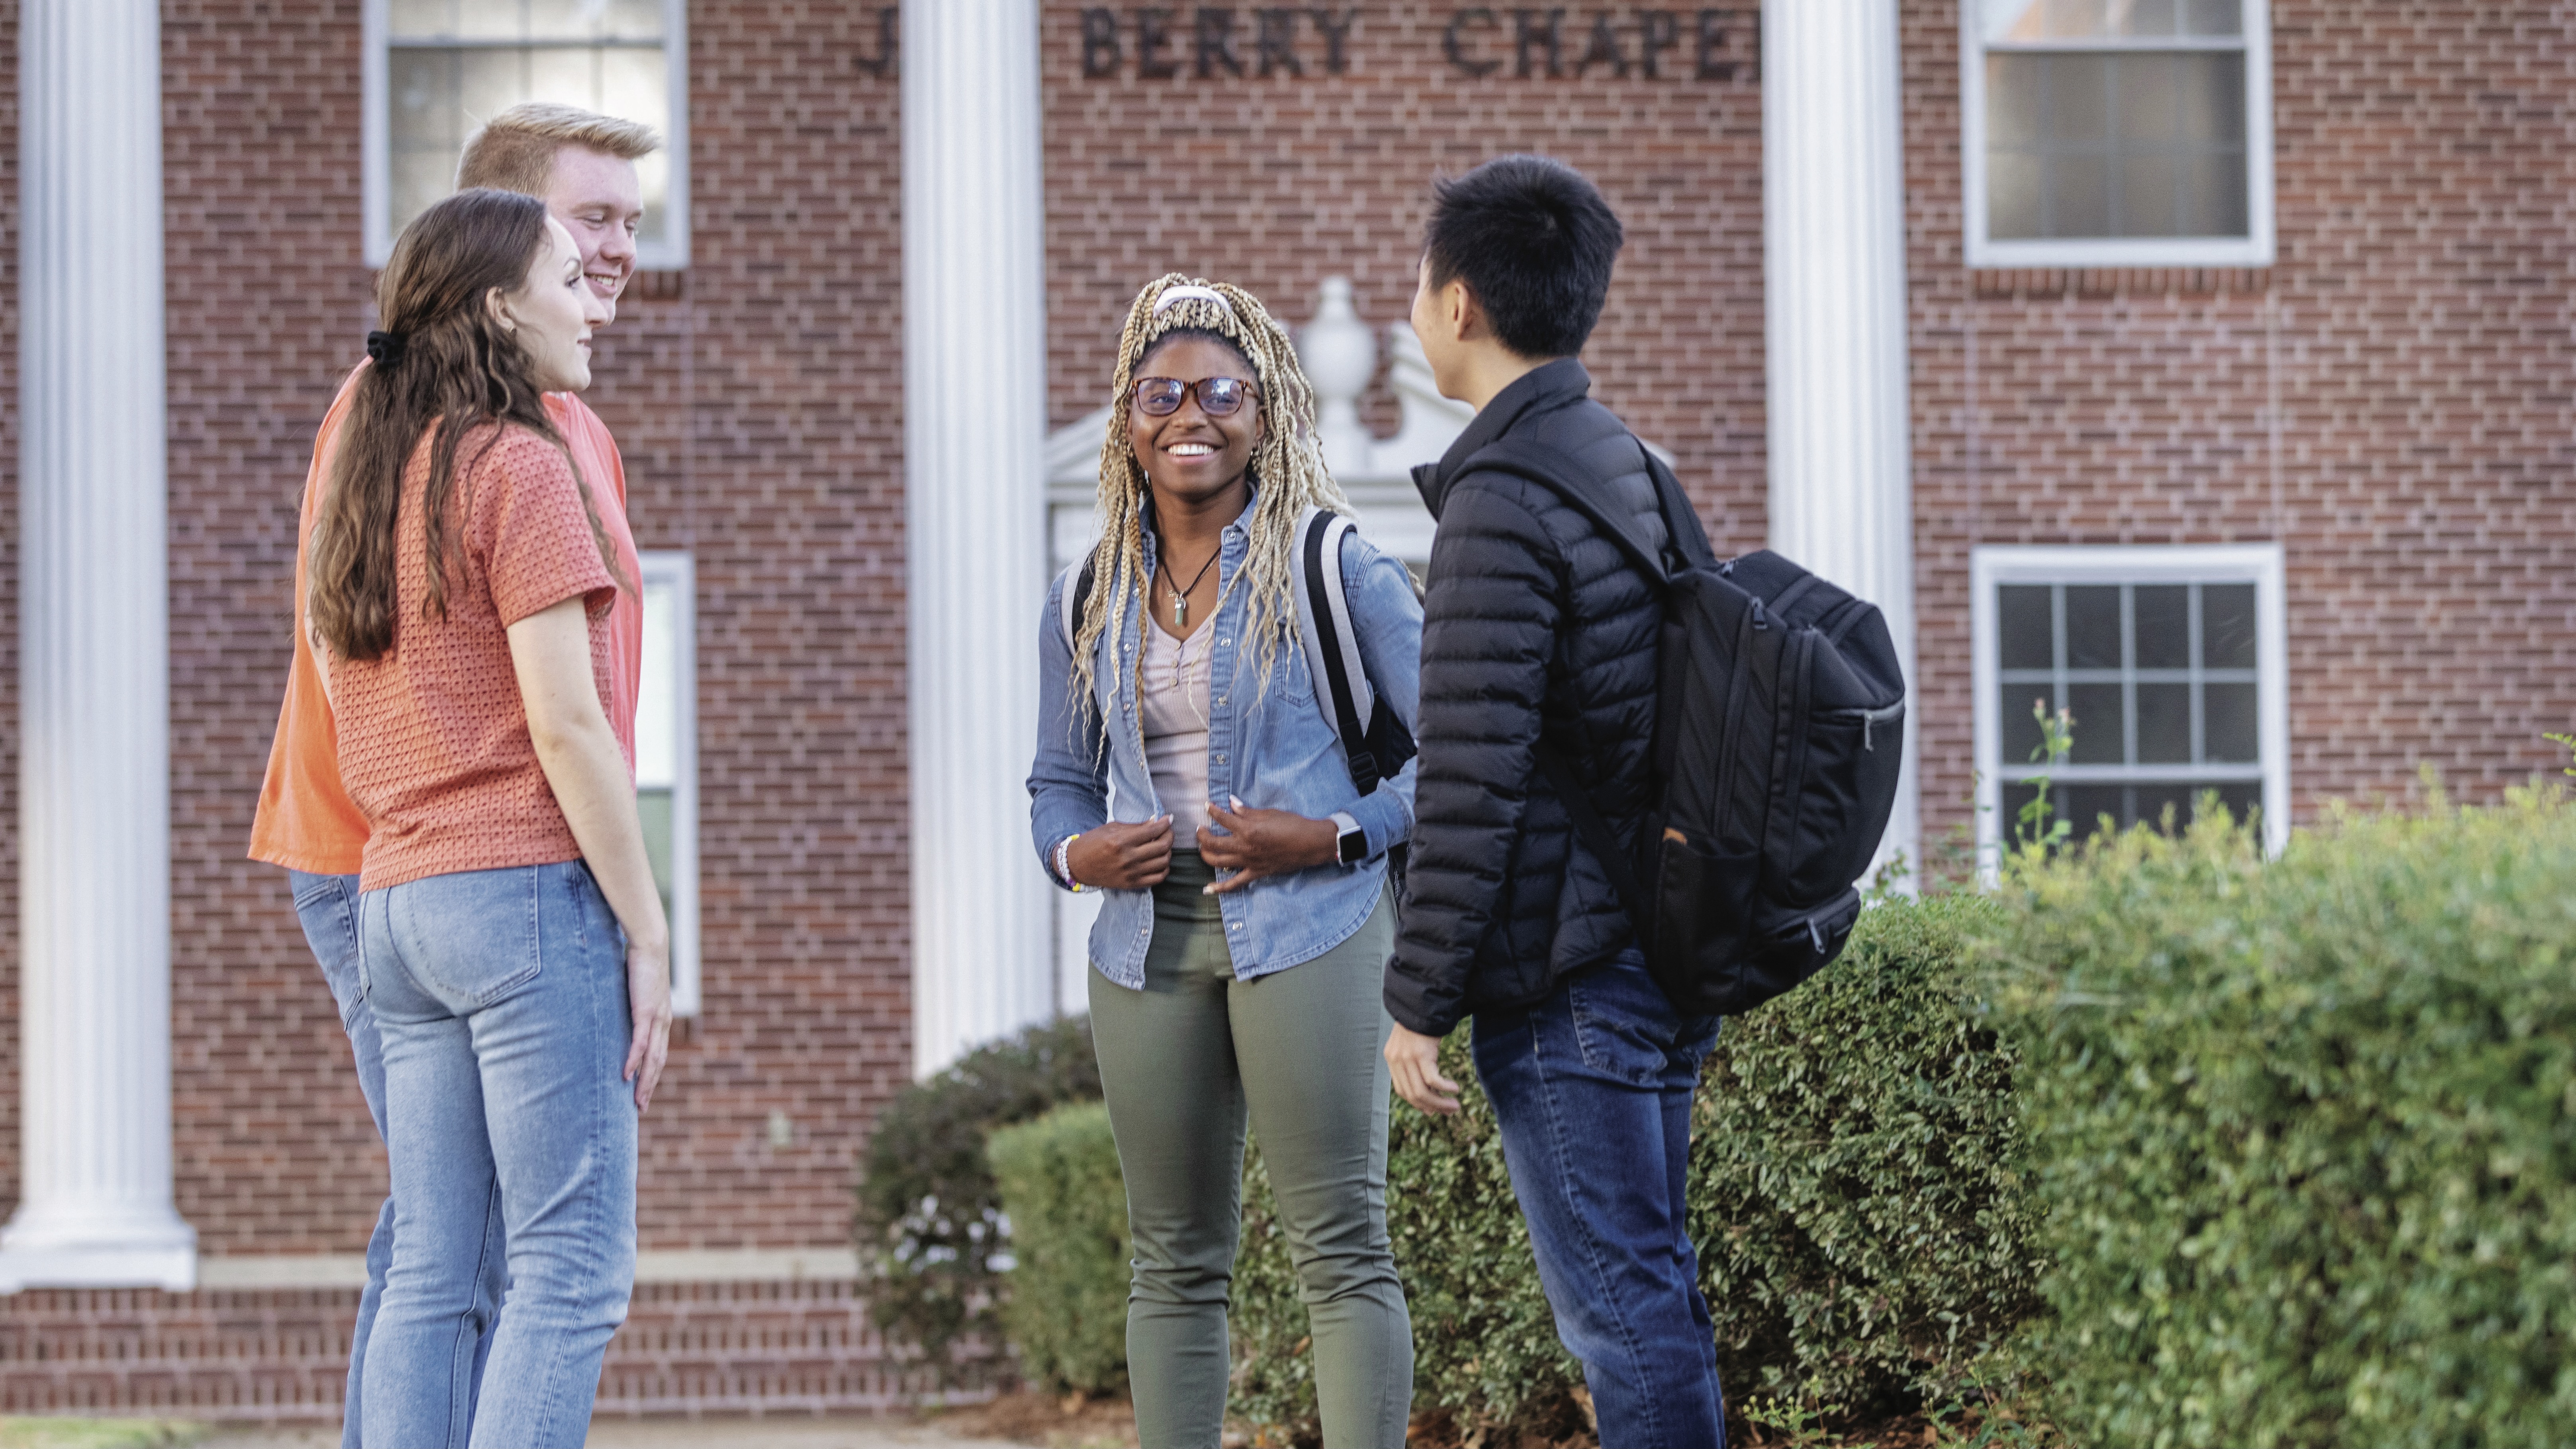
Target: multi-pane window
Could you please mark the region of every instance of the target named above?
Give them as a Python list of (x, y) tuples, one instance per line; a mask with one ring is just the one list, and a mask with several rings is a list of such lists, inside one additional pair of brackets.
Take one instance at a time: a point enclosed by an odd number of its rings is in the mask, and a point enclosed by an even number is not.
[[(2052, 782), (2052, 806), (2084, 836), (2107, 818), (2115, 827), (2188, 820), (2205, 794), (2213, 794), (2240, 819), (2260, 810), (2275, 840), (2286, 823), (2285, 720), (2279, 627), (2279, 552), (2269, 545), (2214, 549), (1983, 549), (1977, 554), (1977, 658), (1982, 840), (2007, 839), (2042, 776)], [(2044, 744), (2039, 712), (2071, 715), (2071, 747), (2056, 759), (2036, 758)]]
[(1974, 265), (2262, 265), (2271, 261), (2272, 242), (2267, 25), (2263, 0), (1962, 0), (1969, 261)]
[(368, 0), (368, 260), (381, 264), (404, 225), (452, 189), (462, 146), (487, 118), (524, 100), (561, 102), (650, 125), (665, 137), (666, 147), (638, 162), (645, 212), (638, 243), (643, 266), (667, 268), (686, 264), (684, 0)]
[(671, 962), (675, 1011), (695, 1015), (701, 1000), (698, 942), (697, 820), (693, 562), (686, 552), (651, 551), (641, 554), (644, 630), (636, 732), (637, 801), (648, 855), (671, 929)]

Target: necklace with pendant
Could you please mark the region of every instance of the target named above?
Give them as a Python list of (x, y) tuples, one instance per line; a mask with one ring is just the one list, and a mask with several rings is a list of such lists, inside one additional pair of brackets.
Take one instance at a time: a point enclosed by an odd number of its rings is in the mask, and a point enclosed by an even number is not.
[(1221, 546), (1202, 566), (1187, 589), (1180, 588), (1169, 570), (1167, 559), (1158, 556), (1157, 565), (1167, 585), (1172, 588), (1173, 628), (1178, 629), (1186, 628), (1187, 596), (1204, 578), (1222, 552)]

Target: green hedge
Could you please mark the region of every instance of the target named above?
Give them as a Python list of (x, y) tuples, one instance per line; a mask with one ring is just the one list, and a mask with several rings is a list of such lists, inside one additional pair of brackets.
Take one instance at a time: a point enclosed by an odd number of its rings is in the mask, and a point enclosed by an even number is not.
[(2044, 1287), (2056, 1315), (2033, 1335), (2051, 1384), (2050, 1411), (2075, 1443), (2147, 1445), (2563, 1445), (2576, 1422), (2576, 815), (2551, 796), (2522, 795), (2500, 808), (2330, 819), (2266, 865), (2249, 832), (2204, 819), (2177, 840), (2135, 831), (2015, 872), (1993, 938), (2005, 1005), (2024, 1044), (2024, 1100), (2056, 1264)]
[[(1798, 992), (1727, 1024), (1702, 1082), (1694, 1130), (1691, 1227), (1720, 1334), (1722, 1374), (1733, 1399), (1773, 1392), (1853, 1408), (1947, 1390), (2037, 1308), (2036, 1223), (2023, 1188), (2013, 1049), (1966, 990), (1972, 934), (1989, 926), (1995, 907), (1972, 896), (1881, 903), (1865, 913), (1846, 957)], [(1433, 1119), (1397, 1103), (1390, 1136), (1389, 1230), (1412, 1308), (1417, 1349), (1416, 1412), (1444, 1414), (1463, 1433), (1482, 1427), (1551, 1435), (1581, 1425), (1570, 1396), (1580, 1372), (1557, 1343), (1487, 1103), (1473, 1085), (1462, 1031), (1443, 1050), (1448, 1075), (1468, 1085), (1460, 1117)], [(1305, 1314), (1257, 1158), (1247, 1175), (1245, 1243), (1235, 1282), (1236, 1413), (1293, 1438), (1311, 1438), (1314, 1412)]]
[(870, 1323), (900, 1352), (919, 1355), (941, 1379), (979, 1366), (961, 1363), (957, 1351), (970, 1337), (998, 1343), (1004, 1244), (1002, 1207), (986, 1156), (987, 1137), (997, 1129), (1037, 1118), (1064, 1101), (1098, 1100), (1102, 1091), (1086, 1018), (1072, 1018), (1030, 1029), (1020, 1037), (972, 1052), (946, 1071), (901, 1093), (876, 1120), (857, 1187), (854, 1235)]
[(1013, 1265), (1002, 1318), (1026, 1381), (1058, 1391), (1113, 1392), (1125, 1386), (1125, 1326), (1132, 1245), (1124, 1189), (1107, 1107), (1099, 1103), (1077, 1103), (1058, 1108), (1033, 1121), (998, 1131), (991, 1138), (987, 1155), (1005, 1208)]

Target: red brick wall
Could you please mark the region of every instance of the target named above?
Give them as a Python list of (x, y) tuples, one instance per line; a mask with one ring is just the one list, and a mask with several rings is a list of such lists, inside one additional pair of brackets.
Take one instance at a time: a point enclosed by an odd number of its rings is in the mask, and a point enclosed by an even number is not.
[(1967, 559), (1973, 545), (2283, 541), (2287, 561), (2292, 789), (2302, 819), (2326, 796), (2403, 795), (2425, 761), (2465, 795), (2488, 798), (2553, 762), (2540, 734), (2576, 720), (2576, 232), (2576, 6), (2565, 4), (2359, 6), (2310, 0), (2273, 4), (2279, 263), (2266, 274), (1973, 277), (1962, 267), (1957, 5), (1944, 0), (1903, 3), (1926, 837), (1965, 819), (1971, 767)]
[[(1102, 404), (1125, 311), (1143, 282), (1172, 269), (1245, 284), (1292, 326), (1308, 320), (1323, 276), (1351, 276), (1361, 317), (1379, 329), (1408, 315), (1431, 179), (1515, 150), (1548, 152), (1586, 171), (1621, 214), (1627, 240), (1606, 311), (1586, 355), (1600, 399), (1678, 457), (1678, 468), (1725, 546), (1752, 547), (1761, 540), (1764, 460), (1760, 91), (1749, 68), (1734, 81), (1696, 81), (1692, 10), (1679, 8), (1681, 42), (1659, 56), (1660, 81), (1642, 77), (1635, 6), (1606, 8), (1633, 69), (1623, 81), (1604, 63), (1576, 76), (1596, 12), (1569, 9), (1562, 33), (1561, 77), (1515, 74), (1511, 10), (1489, 32), (1468, 31), (1467, 56), (1504, 62), (1490, 77), (1465, 78), (1443, 56), (1451, 5), (1360, 5), (1348, 36), (1344, 74), (1326, 74), (1326, 47), (1308, 9), (1296, 10), (1304, 77), (1257, 75), (1254, 6), (1233, 7), (1247, 76), (1196, 76), (1190, 7), (1175, 8), (1177, 77), (1139, 79), (1134, 5), (1116, 5), (1124, 62), (1113, 77), (1085, 78), (1081, 4), (1043, 5), (1051, 409), (1060, 424)], [(1752, 60), (1758, 43), (1749, 13), (1734, 23), (1719, 59)], [(1392, 430), (1381, 396), (1375, 425)]]

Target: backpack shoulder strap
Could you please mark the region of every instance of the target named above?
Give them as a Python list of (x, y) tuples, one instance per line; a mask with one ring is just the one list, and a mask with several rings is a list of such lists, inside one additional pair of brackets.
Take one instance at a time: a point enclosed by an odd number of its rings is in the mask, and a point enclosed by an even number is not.
[(1668, 466), (1641, 442), (1640, 450), (1644, 454), (1667, 531), (1677, 551), (1686, 562), (1696, 567), (1715, 567), (1718, 562), (1700, 517)]
[(1075, 647), (1084, 607), (1095, 584), (1095, 570), (1093, 557), (1087, 553), (1079, 563), (1068, 566), (1059, 576), (1062, 586), (1059, 593), (1058, 613), (1060, 625), (1069, 651)]
[(1380, 778), (1376, 757), (1366, 743), (1376, 704), (1360, 653), (1341, 566), (1343, 544), (1355, 529), (1350, 518), (1311, 504), (1301, 515), (1296, 533), (1300, 581), (1295, 593), (1301, 636), (1319, 704), (1341, 740), (1354, 783), (1363, 795), (1373, 791)]
[[(1526, 479), (1547, 489), (1587, 518), (1631, 560), (1653, 585), (1667, 588), (1672, 578), (1660, 557), (1622, 520), (1618, 519), (1573, 481), (1586, 476), (1586, 470), (1568, 455), (1533, 441), (1507, 436), (1471, 455), (1459, 468), (1460, 477), (1476, 471), (1503, 472)], [(1652, 470), (1655, 459), (1639, 445)], [(1662, 500), (1658, 481), (1659, 507)]]

